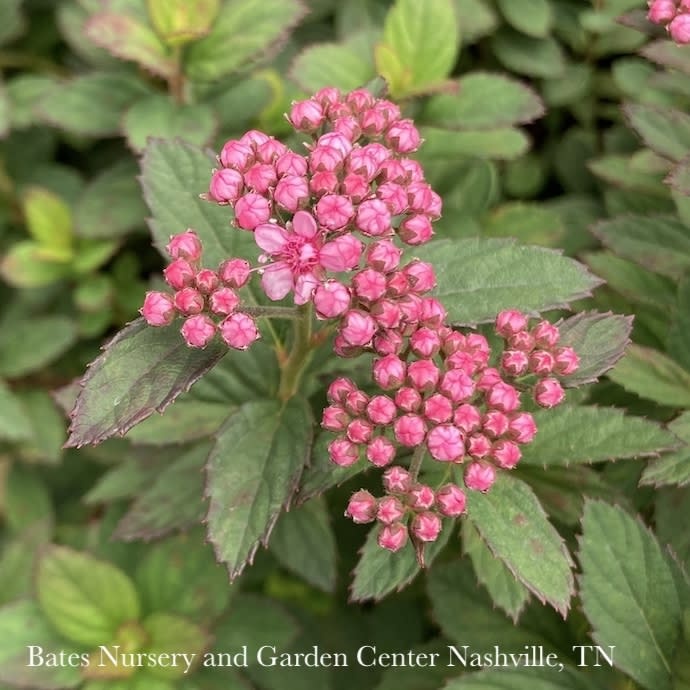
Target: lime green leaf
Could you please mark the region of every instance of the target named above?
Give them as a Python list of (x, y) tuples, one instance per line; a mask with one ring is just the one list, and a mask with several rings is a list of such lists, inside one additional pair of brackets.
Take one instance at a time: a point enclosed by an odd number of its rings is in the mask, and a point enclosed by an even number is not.
[(55, 256), (48, 255), (44, 247), (36, 242), (27, 240), (14, 243), (0, 261), (0, 274), (10, 284), (16, 287), (27, 288), (40, 287), (54, 283), (68, 276), (71, 271), (70, 264), (61, 259), (56, 261)]
[(191, 656), (193, 663), (189, 669), (184, 661), (178, 661), (177, 665), (164, 666), (150, 665), (147, 672), (152, 676), (170, 680), (182, 677), (199, 663), (201, 654), (210, 640), (204, 630), (197, 625), (184, 618), (166, 613), (155, 613), (144, 620), (142, 626), (149, 636), (150, 642), (146, 649), (148, 653), (158, 657), (162, 655), (187, 654)]
[(147, 0), (148, 12), (154, 27), (163, 40), (170, 45), (179, 46), (207, 35), (215, 20), (219, 9), (220, 0)]
[(25, 191), (22, 201), (24, 214), (28, 231), (39, 244), (53, 251), (60, 256), (64, 255), (64, 260), (68, 260), (72, 253), (73, 220), (71, 211), (68, 205), (54, 193), (39, 187), (30, 187)]
[(589, 294), (599, 283), (582, 265), (551, 250), (517, 245), (511, 241), (491, 239), (468, 239), (459, 241), (444, 240), (434, 241), (415, 250), (415, 255), (434, 264), (438, 282), (436, 294), (444, 304), (452, 322), (468, 324), (493, 320), (498, 312), (506, 308), (516, 308), (528, 311), (542, 311), (565, 305), (571, 301)]
[(485, 72), (472, 72), (463, 76), (456, 84), (457, 93), (434, 95), (428, 102), (424, 111), (424, 119), (438, 126), (454, 129), (490, 129), (531, 122), (543, 116), (544, 107), (538, 95), (526, 85), (504, 75)]
[(505, 19), (515, 29), (532, 37), (546, 37), (551, 30), (554, 19), (551, 4), (546, 0), (498, 0), (498, 6)]
[(203, 81), (214, 80), (234, 72), (244, 70), (255, 60), (270, 49), (277, 50), (288, 31), (299, 22), (304, 13), (304, 8), (298, 0), (233, 0), (222, 5), (209, 34), (189, 47), (185, 61), (186, 71), (192, 79)]
[(472, 157), (510, 160), (519, 157), (528, 150), (530, 143), (528, 137), (523, 131), (513, 128), (504, 128), (484, 130), (471, 130), (453, 131), (427, 126), (420, 129), (424, 142), (420, 155), (423, 161), (429, 161), (435, 164), (439, 160), (455, 160), (459, 157)]
[(228, 350), (220, 342), (214, 342), (202, 351), (188, 348), (175, 327), (156, 329), (148, 326), (142, 318), (124, 328), (106, 345), (102, 355), (92, 363), (81, 383), (82, 387), (74, 409), (68, 445), (77, 447), (87, 444), (96, 444), (114, 435), (123, 434), (155, 411), (161, 412), (183, 392), (219, 361)]
[[(415, 579), (421, 570), (414, 548), (409, 540), (402, 549), (394, 553), (381, 548), (377, 542), (378, 529), (375, 527), (370, 530), (365, 543), (360, 552), (361, 556), (355, 569), (351, 590), (351, 600), (358, 602), (369, 600), (377, 601), (395, 591), (400, 591)], [(424, 557), (426, 568), (431, 565), (448, 541), (453, 530), (451, 524), (447, 524), (435, 542), (425, 545)]]
[(315, 498), (298, 508), (285, 513), (279, 519), (270, 538), (269, 549), (282, 565), (304, 579), (312, 585), (327, 592), (331, 592), (335, 589), (337, 575), (336, 564), (337, 556), (335, 538), (331, 527), (326, 503), (320, 498)]
[(647, 146), (657, 153), (674, 161), (679, 161), (690, 152), (690, 116), (678, 110), (665, 106), (664, 107), (652, 105), (627, 103), (623, 108), (624, 113), (630, 125), (642, 139)]
[(13, 393), (6, 383), (0, 379), (0, 439), (3, 441), (12, 441), (25, 440), (31, 436), (32, 432), (32, 426), (22, 406), (20, 401)]
[(59, 546), (53, 546), (44, 553), (38, 566), (36, 583), (38, 600), (42, 610), (57, 631), (70, 640), (88, 646), (106, 644), (113, 639), (120, 625), (139, 618), (139, 603), (137, 594), (131, 581), (123, 572), (109, 563), (98, 560), (89, 555)]
[(554, 668), (542, 667), (524, 668), (511, 668), (489, 669), (476, 673), (465, 674), (461, 678), (451, 679), (443, 690), (495, 690), (506, 688), (513, 690), (590, 690), (594, 687), (591, 677), (566, 666), (561, 669), (557, 666)]
[(210, 500), (207, 519), (209, 539), (214, 546), (218, 559), (227, 565), (231, 578), (237, 577), (252, 560), (261, 541), (266, 541), (281, 510), (289, 504), (309, 454), (312, 438), (312, 424), (311, 413), (306, 402), (298, 397), (283, 404), (278, 401), (247, 402), (236, 411), (218, 433), (208, 461), (206, 494)]
[(559, 78), (563, 73), (566, 66), (565, 57), (560, 44), (554, 38), (534, 38), (509, 30), (504, 29), (493, 35), (491, 45), (496, 56), (503, 66), (518, 73), (532, 77), (551, 79)]
[(541, 505), (528, 485), (508, 474), (501, 472), (491, 491), (485, 494), (468, 491), (468, 518), (478, 531), (495, 557), (501, 560), (515, 577), (531, 591), (540, 601), (548, 603), (563, 615), (567, 613), (574, 586), (572, 571), (572, 560), (562, 538), (548, 521)]
[(667, 426), (670, 430), (687, 445), (674, 453), (667, 454), (649, 463), (645, 469), (640, 480), (640, 484), (657, 486), (670, 485), (684, 486), (690, 482), (690, 447), (686, 444), (690, 444), (690, 412), (685, 412)]
[(680, 618), (678, 595), (672, 573), (659, 544), (651, 532), (639, 521), (634, 519), (618, 507), (601, 502), (588, 501), (585, 507), (579, 558), (581, 563), (580, 590), (584, 611), (594, 630), (593, 637), (598, 645), (615, 645), (615, 664), (644, 687), (653, 690), (670, 689), (670, 659), (678, 637)]
[(611, 379), (629, 391), (635, 393), (641, 397), (652, 400), (660, 404), (673, 407), (690, 407), (690, 373), (677, 364), (664, 354), (651, 348), (634, 344), (629, 346), (626, 355), (609, 374)]
[(376, 50), (376, 60), (377, 72), (386, 79), (394, 96), (398, 98), (424, 92), (439, 86), (450, 73), (457, 59), (460, 37), (452, 0), (437, 0), (433, 2), (418, 2), (414, 0), (397, 0), (386, 16), (382, 41)]
[(141, 152), (146, 146), (148, 137), (154, 136), (166, 139), (181, 138), (195, 145), (202, 146), (210, 142), (217, 128), (217, 118), (215, 112), (206, 104), (182, 105), (175, 104), (169, 97), (162, 95), (155, 95), (137, 102), (126, 112), (123, 121), (123, 129), (129, 145), (137, 152)]
[(678, 292), (677, 307), (672, 321), (667, 340), (668, 353), (687, 369), (690, 370), (690, 278), (685, 277), (681, 282), (678, 288)]

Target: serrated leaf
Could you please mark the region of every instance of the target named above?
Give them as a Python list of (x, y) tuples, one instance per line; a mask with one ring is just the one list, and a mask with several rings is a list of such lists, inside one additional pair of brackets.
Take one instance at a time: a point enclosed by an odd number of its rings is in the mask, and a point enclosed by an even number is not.
[(221, 0), (147, 0), (148, 13), (157, 32), (169, 45), (178, 46), (200, 38), (207, 34), (215, 21)]
[(439, 94), (430, 98), (423, 112), (424, 119), (435, 125), (455, 129), (491, 129), (519, 124), (526, 124), (544, 116), (544, 107), (539, 95), (525, 84), (501, 74), (485, 72), (469, 72), (455, 83), (456, 93)]
[(470, 557), (478, 581), (486, 587), (494, 604), (502, 609), (516, 622), (530, 595), (528, 589), (514, 577), (502, 561), (496, 559), (473, 525), (468, 521), (464, 521), (462, 527), (462, 536), (463, 550)]
[(432, 3), (421, 3), (414, 0), (397, 0), (385, 18), (382, 42), (376, 52), (377, 72), (386, 79), (394, 96), (398, 98), (424, 92), (437, 86), (449, 75), (456, 61), (460, 37), (452, 0), (437, 0)]
[(667, 339), (667, 348), (670, 355), (687, 369), (690, 370), (690, 278), (684, 277), (678, 287), (678, 293), (676, 309), (672, 320)]
[(43, 554), (38, 566), (36, 583), (37, 595), (42, 611), (57, 631), (73, 642), (88, 646), (96, 646), (113, 640), (120, 625), (138, 618), (140, 608), (137, 593), (130, 579), (121, 571), (111, 564), (62, 546), (53, 546)]
[[(377, 542), (378, 529), (374, 527), (369, 532), (365, 543), (360, 552), (361, 556), (356, 566), (350, 592), (351, 601), (358, 602), (373, 600), (377, 601), (395, 591), (400, 591), (414, 580), (421, 570), (413, 545), (408, 541), (402, 549), (394, 553), (381, 548)], [(447, 523), (436, 541), (425, 545), (424, 558), (427, 569), (448, 541), (453, 531), (452, 524)]]
[(312, 585), (326, 592), (331, 592), (335, 589), (337, 575), (336, 564), (337, 556), (335, 538), (330, 522), (327, 507), (323, 499), (315, 498), (296, 509), (284, 513), (279, 519), (271, 535), (269, 548), (280, 564), (304, 579)]
[(312, 440), (312, 416), (305, 400), (293, 397), (285, 403), (273, 400), (244, 403), (228, 420), (218, 433), (207, 464), (206, 495), (210, 500), (207, 518), (209, 539), (213, 545), (218, 559), (227, 565), (231, 579), (237, 577), (252, 560), (261, 541), (267, 540), (280, 511), (289, 504), (309, 453)]
[(266, 0), (259, 2), (252, 0), (236, 0), (223, 4), (213, 24), (209, 34), (189, 47), (185, 60), (185, 70), (192, 79), (202, 81), (210, 81), (247, 68), (255, 60), (270, 49), (277, 50), (287, 32), (300, 21), (304, 13), (304, 8), (298, 0)]
[(32, 425), (23, 408), (20, 401), (14, 394), (4, 381), (0, 380), (0, 440), (9, 442), (25, 440), (31, 437), (32, 431)]
[(148, 137), (154, 136), (166, 139), (180, 138), (198, 146), (203, 146), (209, 143), (214, 135), (218, 125), (216, 113), (208, 106), (202, 103), (198, 104), (182, 105), (174, 103), (170, 98), (164, 95), (154, 95), (136, 102), (125, 114), (123, 120), (123, 130), (129, 145), (135, 152), (140, 152), (146, 147)]
[(629, 124), (637, 133), (648, 147), (657, 153), (674, 161), (680, 161), (690, 150), (690, 116), (678, 110), (665, 106), (664, 107), (645, 104), (633, 104), (629, 103), (624, 105), (623, 110)]
[(444, 686), (444, 690), (497, 690), (505, 688), (512, 690), (592, 690), (594, 686), (591, 677), (566, 666), (562, 668), (554, 668), (545, 667), (488, 669), (478, 672), (466, 674), (459, 678), (451, 680)]
[(151, 140), (143, 156), (141, 181), (146, 201), (152, 214), (150, 225), (156, 247), (165, 256), (165, 247), (171, 235), (193, 227), (204, 244), (204, 264), (214, 268), (222, 261), (233, 256), (256, 258), (257, 249), (252, 234), (231, 227), (232, 213), (227, 206), (220, 206), (199, 199), (198, 195), (208, 189), (214, 162), (207, 154), (188, 144), (173, 141)]
[(664, 171), (655, 171), (641, 170), (634, 165), (635, 160), (634, 156), (615, 154), (611, 154), (589, 161), (588, 168), (596, 175), (607, 182), (624, 189), (664, 197), (668, 195), (668, 189), (663, 185)]
[(584, 611), (592, 626), (594, 639), (598, 645), (615, 645), (615, 662), (618, 667), (646, 688), (657, 690), (670, 689), (670, 657), (678, 636), (680, 619), (680, 608), (673, 576), (659, 545), (652, 533), (642, 524), (617, 507), (601, 502), (590, 501), (585, 505), (579, 559), (581, 563), (580, 590)]
[(549, 249), (521, 246), (510, 240), (475, 239), (437, 240), (415, 250), (415, 256), (434, 264), (438, 283), (436, 295), (447, 308), (450, 322), (464, 324), (492, 321), (501, 309), (516, 308), (530, 312), (547, 310), (567, 305), (571, 301), (587, 295), (601, 282), (577, 262)]
[(551, 6), (547, 0), (498, 0), (499, 9), (508, 23), (516, 30), (533, 37), (543, 37), (547, 36), (552, 26), (554, 18)]
[(522, 463), (548, 466), (598, 462), (623, 458), (654, 456), (678, 446), (678, 441), (675, 436), (656, 423), (640, 417), (626, 416), (622, 411), (615, 408), (606, 408), (564, 405), (552, 410), (540, 410), (533, 414), (538, 430), (533, 442), (523, 447)]
[(68, 447), (99, 443), (109, 437), (123, 434), (155, 411), (161, 412), (222, 358), (228, 348), (215, 340), (204, 350), (193, 350), (186, 345), (175, 327), (156, 329), (148, 326), (143, 319), (138, 319), (123, 329), (104, 347), (103, 352), (91, 365), (81, 383), (82, 387), (73, 412)]
[(629, 346), (625, 356), (609, 374), (610, 378), (627, 390), (647, 399), (653, 400), (660, 404), (672, 407), (690, 407), (690, 373), (677, 364), (664, 354), (651, 348), (634, 344)]
[(501, 473), (489, 493), (468, 492), (468, 517), (495, 556), (502, 560), (511, 573), (521, 582), (541, 601), (550, 604), (565, 617), (574, 588), (572, 569), (572, 560), (562, 538), (548, 521), (541, 505), (528, 485), (507, 473)]
[(510, 127), (484, 130), (474, 130), (452, 131), (428, 126), (419, 129), (425, 141), (419, 156), (423, 160), (435, 164), (440, 160), (455, 160), (459, 157), (473, 157), (509, 160), (519, 157), (529, 149), (530, 141), (526, 134), (521, 130)]
[(690, 482), (690, 449), (687, 444), (690, 444), (690, 412), (685, 412), (668, 425), (668, 429), (686, 444), (683, 448), (674, 453), (667, 454), (649, 463), (645, 469), (640, 480), (640, 485), (652, 485), (656, 486), (671, 485), (684, 486)]
[[(209, 642), (208, 634), (199, 626), (184, 618), (166, 613), (156, 613), (143, 620), (142, 627), (148, 635), (150, 641), (145, 650), (159, 659), (162, 655), (170, 655), (184, 653), (192, 655), (192, 659), (198, 663), (199, 657), (207, 646)], [(171, 680), (184, 676), (188, 671), (184, 662), (174, 665), (153, 665), (148, 668), (148, 673), (155, 677)]]
[(564, 72), (566, 65), (564, 53), (559, 43), (551, 37), (545, 38), (535, 38), (524, 35), (511, 30), (503, 29), (493, 35), (491, 45), (494, 53), (501, 64), (505, 67), (520, 74), (538, 78), (553, 79), (559, 78)]

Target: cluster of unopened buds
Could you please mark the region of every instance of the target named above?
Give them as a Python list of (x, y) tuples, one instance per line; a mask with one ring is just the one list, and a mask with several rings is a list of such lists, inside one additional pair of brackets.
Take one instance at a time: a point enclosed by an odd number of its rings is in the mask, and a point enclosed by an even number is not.
[[(337, 378), (328, 389), (329, 406), (323, 411), (322, 428), (337, 434), (327, 450), (334, 465), (349, 466), (363, 458), (384, 472), (385, 496), (377, 500), (368, 491), (355, 492), (345, 513), (358, 523), (382, 522), (378, 540), (382, 547), (396, 552), (411, 538), (421, 559), (424, 545), (437, 539), (444, 519), (463, 515), (467, 498), (454, 476), (460, 466), (465, 488), (486, 492), (495, 481), (497, 468), (512, 469), (521, 458), (520, 445), (531, 442), (537, 430), (532, 414), (520, 409), (522, 394), (530, 394), (538, 405), (552, 408), (565, 398), (560, 379), (576, 370), (580, 360), (570, 347), (559, 347), (559, 328), (543, 320), (530, 328), (527, 316), (516, 310), (503, 311), (496, 320), (496, 331), (506, 344), (499, 362), (492, 366), (490, 345), (484, 335), (452, 329), (444, 305), (430, 294), (437, 284), (433, 265), (414, 258), (404, 261), (401, 244), (415, 247), (432, 239), (432, 223), (441, 216), (441, 200), (425, 180), (420, 164), (406, 155), (416, 150), (422, 141), (412, 121), (402, 118), (398, 106), (360, 89), (345, 95), (328, 87), (307, 100), (294, 103), (288, 118), (296, 130), (312, 137), (303, 155), (257, 130), (224, 144), (205, 199), (234, 208), (234, 226), (252, 233), (261, 253), (254, 267), (242, 259), (230, 259), (216, 272), (195, 268), (200, 256), (190, 232), (172, 239), (168, 249), (174, 261), (164, 273), (176, 296), (149, 293), (142, 313), (151, 325), (168, 325), (177, 312), (187, 316), (181, 332), (192, 347), (205, 347), (216, 330), (231, 347), (246, 347), (258, 336), (254, 325), (241, 328), (242, 341), (227, 335), (227, 324), (250, 316), (240, 309), (234, 292), (254, 274), (260, 275), (262, 289), (270, 300), (280, 300), (291, 294), (296, 305), (310, 304), (319, 320), (327, 322), (323, 333), (334, 332), (333, 351), (342, 358), (373, 352), (372, 382), (375, 392), (367, 393), (349, 379)], [(435, 488), (417, 480), (424, 455), (446, 465), (446, 478)], [(203, 338), (189, 335), (196, 329), (195, 314), (207, 320)], [(409, 470), (394, 464), (397, 455), (412, 452)], [(190, 313), (185, 290), (199, 296)], [(224, 317), (218, 325), (204, 310)], [(230, 290), (227, 300), (213, 297)]]
[(690, 0), (648, 0), (648, 19), (655, 24), (660, 24), (665, 26), (672, 40), (679, 44), (686, 44), (690, 43)]

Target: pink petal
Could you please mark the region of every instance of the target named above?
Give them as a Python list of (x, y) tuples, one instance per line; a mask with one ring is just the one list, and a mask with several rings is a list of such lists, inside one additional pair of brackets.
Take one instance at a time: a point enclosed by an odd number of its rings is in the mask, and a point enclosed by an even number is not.
[(295, 283), (295, 293), (294, 298), (295, 304), (300, 305), (307, 303), (311, 298), (313, 292), (319, 282), (315, 275), (312, 273), (306, 273), (298, 277)]
[(270, 299), (275, 301), (283, 298), (290, 292), (294, 285), (293, 274), (291, 270), (287, 264), (283, 262), (277, 262), (266, 267), (262, 276), (262, 286), (266, 294)]
[(274, 223), (265, 223), (256, 227), (254, 232), (255, 240), (258, 246), (269, 254), (278, 254), (283, 250), (288, 240), (288, 234), (284, 228)]
[(315, 220), (312, 215), (305, 211), (298, 211), (294, 216), (292, 222), (292, 228), (295, 233), (296, 234), (307, 239), (311, 239), (316, 235), (318, 228)]

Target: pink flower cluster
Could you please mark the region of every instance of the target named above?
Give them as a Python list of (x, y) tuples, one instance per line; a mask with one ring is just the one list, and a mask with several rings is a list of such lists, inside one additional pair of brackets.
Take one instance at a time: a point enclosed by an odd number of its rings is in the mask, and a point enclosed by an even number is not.
[(690, 43), (690, 0), (648, 0), (648, 18), (652, 23), (665, 25), (667, 30), (674, 41), (679, 44), (686, 44)]
[(222, 263), (217, 271), (200, 267), (202, 255), (202, 244), (195, 232), (189, 229), (183, 233), (173, 236), (166, 248), (172, 260), (164, 271), (165, 280), (173, 290), (173, 294), (157, 291), (148, 291), (140, 312), (149, 325), (159, 327), (170, 325), (178, 315), (184, 318), (180, 331), (187, 345), (196, 348), (205, 348), (218, 333), (229, 347), (241, 350), (247, 349), (259, 336), (254, 318), (240, 309), (240, 299), (236, 291), (248, 282), (250, 275), (250, 266), (244, 259), (230, 259)]

